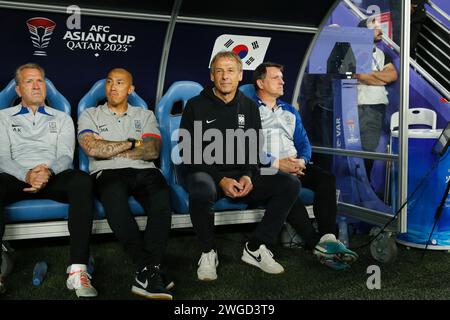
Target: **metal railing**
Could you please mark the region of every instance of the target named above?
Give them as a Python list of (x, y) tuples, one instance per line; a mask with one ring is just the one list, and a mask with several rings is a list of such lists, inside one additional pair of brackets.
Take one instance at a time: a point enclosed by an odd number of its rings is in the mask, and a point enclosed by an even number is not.
[[(424, 78), (444, 97), (448, 100), (450, 100), (450, 92), (441, 84), (430, 74), (413, 59), (409, 59), (410, 65)], [(361, 10), (349, 0), (343, 0), (346, 5), (350, 8), (353, 13), (361, 19), (366, 19), (368, 16), (361, 12)], [(391, 47), (396, 53), (400, 54), (400, 48), (395, 42), (385, 35), (383, 33), (383, 41)]]
[(430, 0), (428, 3), (430, 7), (434, 9), (437, 12), (444, 18), (448, 21), (450, 22), (450, 16), (444, 11), (434, 3)]

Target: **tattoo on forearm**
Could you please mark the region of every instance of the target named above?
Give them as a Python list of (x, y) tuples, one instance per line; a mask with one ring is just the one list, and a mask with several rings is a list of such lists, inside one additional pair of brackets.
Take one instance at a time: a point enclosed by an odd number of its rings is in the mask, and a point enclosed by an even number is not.
[(149, 161), (157, 159), (159, 157), (160, 149), (160, 140), (155, 138), (146, 139), (145, 138), (142, 146), (138, 148), (132, 150), (128, 150), (117, 155), (117, 157), (123, 157), (128, 158), (134, 160), (142, 160)]
[(130, 142), (126, 141), (108, 141), (95, 138), (93, 133), (84, 133), (79, 137), (79, 141), (80, 145), (88, 156), (101, 159), (108, 159), (117, 155), (125, 151), (130, 148)]

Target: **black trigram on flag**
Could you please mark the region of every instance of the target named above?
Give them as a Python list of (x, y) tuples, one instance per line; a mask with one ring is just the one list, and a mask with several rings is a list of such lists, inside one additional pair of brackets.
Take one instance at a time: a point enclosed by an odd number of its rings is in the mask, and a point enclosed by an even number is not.
[(251, 43), (254, 50), (255, 49), (259, 48), (259, 46), (258, 41), (255, 41)]
[(250, 66), (251, 65), (253, 61), (254, 61), (256, 60), (252, 57), (250, 57), (245, 63)]
[(228, 48), (235, 42), (231, 39), (230, 39), (223, 45)]

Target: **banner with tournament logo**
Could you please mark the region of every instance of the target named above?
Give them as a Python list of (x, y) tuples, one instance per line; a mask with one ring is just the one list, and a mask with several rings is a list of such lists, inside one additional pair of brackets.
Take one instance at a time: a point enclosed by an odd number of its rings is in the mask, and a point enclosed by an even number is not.
[(6, 9), (0, 9), (0, 36), (4, 45), (0, 53), (0, 60), (2, 64), (2, 73), (0, 73), (0, 91), (14, 78), (15, 69), (22, 64), (33, 62), (40, 64), (46, 70), (46, 75), (69, 101), (72, 107), (73, 116), (76, 117), (76, 108), (80, 100), (97, 80), (105, 78), (108, 71), (113, 68), (118, 67), (126, 68), (133, 74), (137, 92), (152, 109), (156, 102), (156, 89), (162, 48), (167, 27), (167, 22), (155, 21), (144, 21), (87, 15), (83, 15), (83, 9), (77, 7), (65, 13), (58, 13), (41, 11)]

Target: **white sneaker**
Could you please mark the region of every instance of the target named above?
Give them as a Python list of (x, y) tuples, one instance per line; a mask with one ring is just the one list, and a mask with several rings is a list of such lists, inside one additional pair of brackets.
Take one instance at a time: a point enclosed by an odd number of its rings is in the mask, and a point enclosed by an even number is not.
[(213, 250), (209, 251), (211, 252), (206, 253), (202, 253), (198, 263), (199, 267), (197, 271), (198, 279), (202, 281), (212, 281), (217, 279), (217, 274), (216, 269), (219, 263), (218, 258), (217, 252)]
[(251, 265), (255, 266), (259, 268), (265, 272), (272, 274), (279, 274), (284, 272), (284, 268), (277, 262), (273, 258), (273, 254), (264, 244), (260, 245), (259, 249), (253, 252), (249, 250), (247, 246), (248, 242), (245, 245), (241, 259), (245, 262)]
[(86, 265), (82, 264), (73, 264), (67, 268), (67, 272), (69, 275), (66, 282), (67, 288), (70, 290), (75, 290), (77, 297), (96, 297), (97, 293), (96, 289), (92, 286), (90, 282), (91, 276), (87, 272)]

